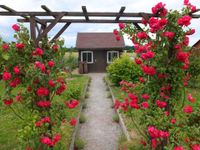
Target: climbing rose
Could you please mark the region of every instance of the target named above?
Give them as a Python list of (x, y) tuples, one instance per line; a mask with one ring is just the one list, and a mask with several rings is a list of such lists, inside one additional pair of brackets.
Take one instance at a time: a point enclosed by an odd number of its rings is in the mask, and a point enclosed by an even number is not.
[(142, 102), (141, 104), (143, 108), (148, 108), (149, 106), (148, 102)]
[(156, 74), (156, 71), (154, 67), (152, 66), (146, 66), (146, 65), (142, 67), (143, 72), (148, 75), (151, 76)]
[(147, 39), (148, 37), (147, 33), (145, 32), (138, 32), (137, 34), (137, 38), (142, 39)]
[(200, 144), (197, 144), (192, 146), (192, 150), (200, 150)]
[(114, 28), (113, 33), (114, 35), (118, 35), (118, 31), (115, 29)]
[(2, 43), (2, 48), (5, 52), (6, 51), (9, 49), (9, 45), (5, 43), (3, 45)]
[(119, 28), (122, 30), (125, 26), (125, 24), (123, 23), (119, 23)]
[(76, 124), (76, 119), (74, 118), (72, 118), (70, 122), (71, 127), (72, 126), (75, 126)]
[(188, 5), (189, 4), (189, 0), (184, 0), (184, 5)]
[(66, 90), (66, 86), (67, 85), (63, 84), (61, 86), (60, 84), (60, 88), (59, 86), (56, 92), (56, 95), (59, 95)]
[(72, 109), (76, 107), (79, 103), (77, 100), (72, 100), (65, 102), (66, 106), (70, 109)]
[(175, 33), (173, 32), (167, 31), (162, 34), (165, 36), (170, 40), (174, 38)]
[(55, 85), (54, 81), (53, 80), (49, 80), (48, 84), (49, 84), (50, 87), (54, 87)]
[(159, 101), (161, 100), (156, 100), (156, 105), (160, 108), (164, 108), (168, 105), (167, 104), (166, 102)]
[(147, 100), (151, 97), (147, 94), (142, 94), (142, 98), (145, 100)]
[(183, 45), (188, 46), (189, 44), (189, 37), (185, 36), (184, 38)]
[(184, 34), (186, 35), (193, 35), (195, 33), (195, 29), (191, 29)]
[(53, 144), (53, 143), (49, 137), (42, 137), (40, 140), (41, 143), (49, 146), (49, 147), (54, 145)]
[(12, 87), (15, 87), (21, 83), (21, 80), (17, 77), (16, 77), (8, 84)]
[(170, 121), (171, 124), (175, 124), (176, 123), (176, 119), (174, 118), (173, 117)]
[(142, 17), (142, 24), (147, 25), (147, 20), (146, 19)]
[(18, 32), (19, 30), (20, 32), (20, 26), (16, 24), (15, 23), (12, 27), (14, 31)]
[(14, 102), (13, 99), (9, 99), (8, 101), (8, 99), (4, 99), (3, 102), (6, 106), (9, 106)]
[(143, 62), (139, 59), (136, 58), (134, 59), (136, 64), (141, 64)]
[(42, 72), (43, 73), (45, 73), (46, 69), (45, 65), (43, 64), (41, 64), (40, 69)]
[(162, 16), (166, 16), (167, 13), (167, 9), (165, 8), (165, 4), (164, 4), (161, 2), (160, 2), (153, 7), (152, 8), (152, 13), (154, 14), (158, 14), (160, 12), (161, 17)]
[(15, 73), (16, 74), (20, 74), (20, 71), (18, 67), (17, 66), (13, 68), (13, 69)]
[(195, 101), (195, 100), (190, 93), (189, 95), (188, 93), (188, 100), (192, 103), (196, 102)]
[(39, 107), (47, 108), (51, 106), (51, 102), (49, 101), (38, 101), (37, 104), (38, 108)]
[(142, 77), (139, 77), (139, 79), (140, 83), (144, 83), (145, 81), (146, 80)]
[(52, 61), (48, 61), (48, 66), (50, 67), (52, 67), (56, 64)]
[(193, 112), (193, 108), (191, 106), (187, 105), (188, 106), (185, 106), (183, 110), (185, 112), (183, 113), (189, 114)]
[(40, 48), (36, 48), (36, 51), (35, 49), (34, 54), (38, 56), (42, 56), (43, 54), (43, 50)]
[(120, 36), (116, 36), (116, 40), (119, 41), (121, 40), (121, 37)]
[(44, 96), (48, 96), (49, 92), (47, 88), (41, 87), (36, 91), (38, 92), (36, 92), (39, 97)]
[(23, 49), (25, 45), (22, 43), (16, 43), (16, 48), (19, 49)]
[(192, 18), (188, 15), (186, 15), (182, 16), (182, 17), (178, 19), (178, 25), (185, 26), (191, 25), (190, 24), (190, 22)]
[(187, 62), (190, 55), (188, 52), (185, 52), (181, 51), (176, 54), (176, 59), (179, 61), (184, 63)]
[(154, 150), (157, 146), (157, 142), (156, 139), (152, 139), (151, 141), (152, 143), (152, 147)]
[(41, 64), (39, 61), (36, 61), (35, 63), (35, 67), (38, 68), (40, 68)]
[(53, 142), (54, 146), (61, 138), (61, 135), (59, 134), (58, 134), (54, 136), (53, 138)]
[(181, 146), (176, 146), (176, 148), (175, 146), (173, 150), (183, 150), (185, 149)]
[(146, 53), (142, 53), (141, 56), (141, 57), (143, 60), (147, 60), (153, 58), (155, 55), (155, 53), (151, 51), (147, 51)]
[(11, 76), (12, 76), (11, 73), (7, 72), (4, 72), (2, 76), (3, 80), (8, 81), (6, 80), (10, 80)]

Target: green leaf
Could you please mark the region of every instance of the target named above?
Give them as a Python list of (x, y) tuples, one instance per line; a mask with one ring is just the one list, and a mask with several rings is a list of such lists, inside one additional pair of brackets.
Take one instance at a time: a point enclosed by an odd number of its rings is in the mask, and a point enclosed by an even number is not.
[(2, 53), (2, 58), (6, 60), (8, 60), (10, 56), (9, 55), (8, 53)]

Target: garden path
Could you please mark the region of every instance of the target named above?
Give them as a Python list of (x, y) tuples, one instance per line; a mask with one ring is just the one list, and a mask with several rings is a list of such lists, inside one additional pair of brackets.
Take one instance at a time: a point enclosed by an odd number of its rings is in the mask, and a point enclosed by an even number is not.
[(87, 100), (87, 107), (83, 112), (86, 118), (86, 123), (82, 124), (79, 131), (79, 135), (82, 140), (83, 138), (86, 143), (84, 150), (117, 150), (118, 143), (118, 139), (121, 133), (121, 129), (118, 123), (113, 122), (112, 118), (115, 113), (114, 109), (111, 108), (112, 104), (112, 102), (110, 98), (108, 98), (108, 93), (106, 90), (106, 86), (103, 80), (104, 75), (106, 74), (98, 73), (92, 73), (94, 74), (89, 74), (92, 80), (91, 81), (91, 85), (89, 89), (89, 97)]

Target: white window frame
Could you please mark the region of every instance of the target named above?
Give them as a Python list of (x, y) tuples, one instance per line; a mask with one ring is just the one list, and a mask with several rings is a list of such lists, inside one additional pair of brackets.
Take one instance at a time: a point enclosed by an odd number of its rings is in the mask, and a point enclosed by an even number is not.
[(111, 57), (112, 57), (112, 53), (117, 53), (117, 58), (119, 58), (119, 51), (107, 51), (107, 61), (108, 65), (110, 63), (112, 63), (112, 61), (109, 61), (109, 53), (111, 53)]
[(90, 64), (94, 63), (93, 58), (93, 51), (81, 51), (81, 62), (83, 62), (83, 53), (91, 53), (91, 58), (92, 56), (91, 61), (92, 62), (89, 62), (87, 61), (88, 64)]

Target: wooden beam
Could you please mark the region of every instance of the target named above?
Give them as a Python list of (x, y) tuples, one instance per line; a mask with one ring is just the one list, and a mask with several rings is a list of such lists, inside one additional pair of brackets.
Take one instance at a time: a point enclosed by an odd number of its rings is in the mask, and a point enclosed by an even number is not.
[(150, 17), (144, 13), (140, 13), (141, 17), (143, 17), (148, 23), (149, 21), (149, 19)]
[(35, 29), (36, 25), (36, 21), (34, 16), (31, 16), (30, 19), (30, 28), (31, 38), (35, 47), (37, 46), (36, 37), (36, 27)]
[(143, 31), (143, 29), (137, 24), (139, 23), (133, 23), (135, 27), (139, 30)]
[(68, 28), (71, 23), (69, 22), (67, 23), (66, 23), (56, 35), (52, 38), (50, 42), (54, 41), (55, 40), (59, 37), (60, 37), (61, 34)]
[(118, 15), (117, 16), (115, 20), (118, 21), (123, 13), (126, 7), (122, 6), (124, 7), (121, 7), (121, 8)]
[[(45, 5), (41, 5), (41, 8), (45, 10), (46, 12), (51, 13), (52, 11)], [(56, 18), (55, 14), (53, 17)]]
[[(74, 23), (121, 23), (119, 22), (128, 23), (142, 23), (142, 21), (140, 20), (127, 20), (129, 19), (125, 20), (117, 20), (119, 21), (108, 19), (100, 19), (102, 20), (98, 19), (94, 19), (87, 21), (84, 19), (62, 19), (57, 22), (59, 23), (65, 23), (69, 22)], [(45, 22), (50, 22), (50, 23), (54, 21), (56, 19), (41, 19)], [(29, 20), (23, 19), (22, 19), (18, 19), (19, 22), (27, 22), (28, 24)]]
[(86, 6), (82, 6), (82, 10), (85, 17), (86, 21), (89, 21), (89, 18), (87, 12)]
[[(65, 13), (65, 16), (69, 16), (76, 17), (81, 16), (79, 17), (83, 16), (83, 17), (85, 16), (83, 12), (65, 12), (67, 11), (59, 12), (24, 12), (26, 11), (19, 12), (21, 11), (15, 12), (16, 13), (10, 12), (0, 11), (0, 15), (3, 16), (19, 16), (23, 15), (28, 16), (55, 16), (53, 15), (57, 16), (61, 14), (61, 13)], [(119, 12), (87, 12), (87, 15), (93, 17), (114, 17), (118, 16)], [(120, 16), (123, 17), (141, 17), (140, 14), (141, 13), (143, 12), (138, 12), (140, 13), (124, 13)], [(151, 16), (155, 16), (155, 17), (157, 16), (151, 13), (144, 13), (147, 15), (151, 17)]]
[(45, 28), (41, 34), (41, 35), (38, 36), (37, 41), (38, 43), (46, 34), (47, 36), (47, 34), (59, 21), (65, 14), (66, 13), (62, 13), (59, 15), (54, 19), (53, 20), (50, 24), (51, 25), (49, 25)]

